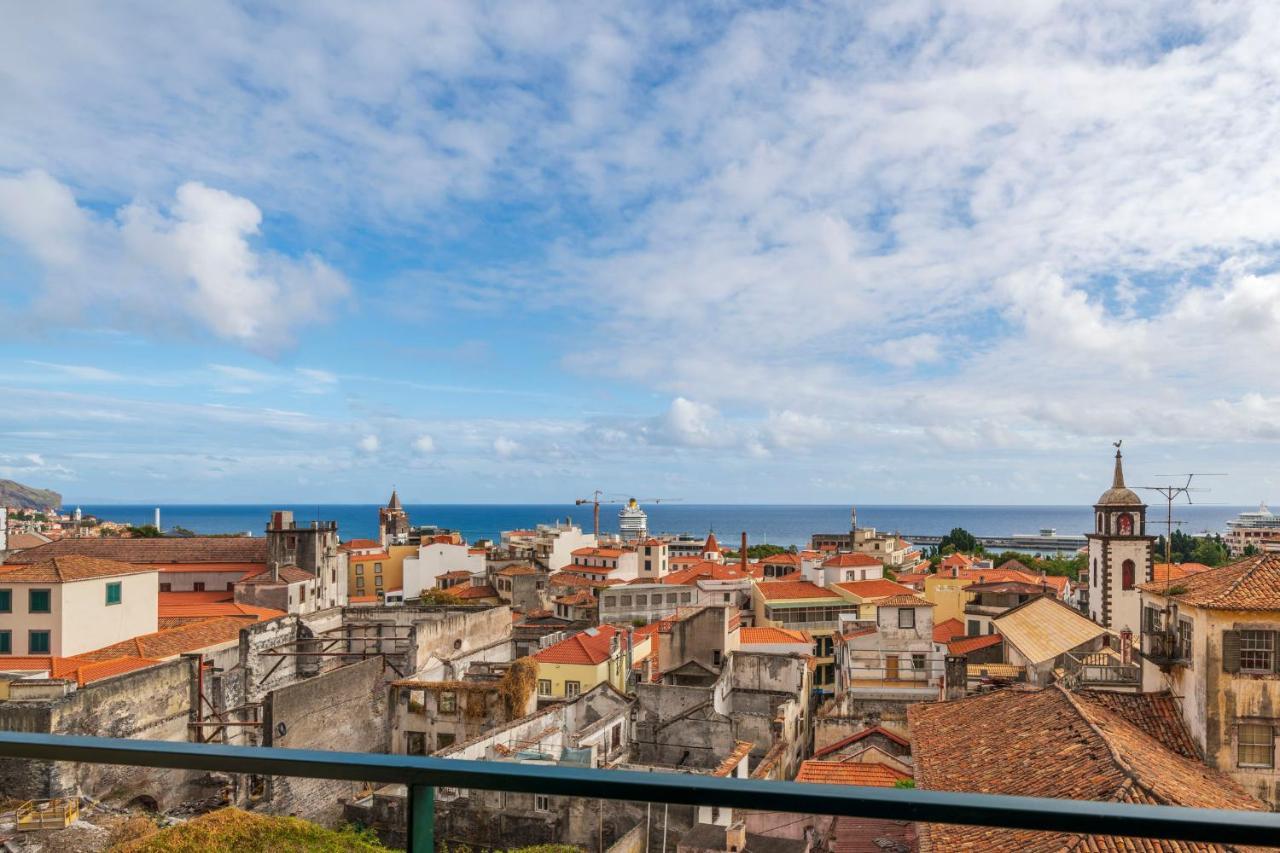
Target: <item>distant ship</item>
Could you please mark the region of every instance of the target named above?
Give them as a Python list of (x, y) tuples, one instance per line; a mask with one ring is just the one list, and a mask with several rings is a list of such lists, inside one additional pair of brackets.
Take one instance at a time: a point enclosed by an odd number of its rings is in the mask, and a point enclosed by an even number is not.
[(1241, 513), (1237, 518), (1227, 522), (1228, 531), (1224, 541), (1232, 555), (1240, 555), (1248, 545), (1254, 545), (1259, 550), (1280, 550), (1280, 517), (1272, 513), (1266, 504), (1262, 503), (1257, 511)]
[(636, 499), (631, 498), (618, 513), (620, 537), (624, 541), (634, 541), (648, 538), (647, 514), (640, 507)]

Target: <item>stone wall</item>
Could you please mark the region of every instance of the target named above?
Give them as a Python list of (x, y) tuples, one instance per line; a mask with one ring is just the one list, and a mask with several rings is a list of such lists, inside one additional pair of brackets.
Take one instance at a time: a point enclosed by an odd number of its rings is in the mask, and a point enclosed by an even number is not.
[[(264, 745), (288, 748), (384, 753), (387, 747), (386, 682), (381, 658), (369, 658), (301, 682), (276, 689), (263, 698)], [(272, 812), (294, 815), (319, 822), (328, 822), (340, 817), (342, 804), (338, 798), (349, 797), (357, 786), (349, 781), (272, 777), (267, 784), (267, 801)]]

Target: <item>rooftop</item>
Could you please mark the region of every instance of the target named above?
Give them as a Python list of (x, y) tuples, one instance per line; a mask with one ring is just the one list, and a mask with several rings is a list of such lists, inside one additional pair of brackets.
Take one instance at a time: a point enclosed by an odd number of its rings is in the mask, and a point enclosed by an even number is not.
[(879, 787), (894, 787), (897, 782), (909, 780), (911, 776), (901, 771), (883, 764), (848, 761), (827, 761), (808, 759), (800, 765), (795, 781), (811, 783), (870, 786)]
[(602, 663), (610, 658), (612, 639), (619, 631), (612, 626), (605, 625), (578, 633), (537, 653), (534, 657), (539, 663), (556, 664), (576, 664), (593, 665)]
[(486, 584), (482, 585), (458, 585), (450, 587), (448, 591), (453, 593), (458, 598), (464, 600), (487, 598), (494, 598), (498, 597), (497, 590), (491, 585)]
[(894, 581), (886, 579), (873, 579), (858, 581), (847, 581), (832, 585), (861, 599), (881, 598), (896, 595), (909, 595), (914, 594), (915, 590)]
[(874, 602), (877, 607), (933, 607), (937, 605), (918, 595), (908, 593), (894, 595), (878, 599)]
[(1003, 642), (1003, 638), (999, 633), (979, 636), (967, 637), (959, 637), (948, 642), (948, 653), (952, 655), (965, 655), (971, 652), (997, 645)]
[(803, 644), (812, 645), (814, 641), (812, 636), (805, 631), (766, 626), (764, 627), (740, 627), (739, 645), (766, 644)]
[(882, 561), (866, 554), (858, 553), (839, 553), (829, 558), (822, 563), (823, 568), (883, 567)]
[(842, 600), (839, 594), (804, 580), (776, 580), (760, 582), (756, 587), (762, 597), (768, 600), (811, 599), (831, 599)]
[(22, 565), (0, 566), (0, 583), (63, 583), (150, 572), (156, 572), (155, 568), (100, 558), (73, 555), (52, 557), (46, 560)]
[[(1280, 554), (1269, 553), (1246, 558), (1229, 565), (1187, 575), (1177, 580), (1177, 584), (1173, 589), (1183, 590), (1170, 597), (1182, 604), (1212, 609), (1235, 610), (1280, 610)], [(1166, 594), (1166, 584), (1159, 580), (1140, 585), (1143, 591)]]
[(687, 585), (692, 584), (699, 580), (741, 580), (751, 578), (750, 573), (743, 571), (737, 563), (723, 564), (713, 561), (701, 561), (672, 572), (661, 578), (659, 582), (665, 584)]
[(965, 624), (960, 620), (953, 617), (935, 625), (933, 629), (933, 641), (939, 643), (946, 643), (951, 640), (965, 635)]
[(1029, 661), (1034, 664), (1053, 659), (1106, 633), (1105, 629), (1057, 599), (1046, 596), (1038, 596), (1005, 612), (993, 620), (998, 632)]
[(62, 556), (87, 556), (133, 563), (235, 563), (240, 562), (265, 563), (267, 556), (267, 545), (265, 537), (181, 537), (135, 538), (87, 537), (61, 539), (14, 554), (7, 559), (7, 563), (31, 563)]
[(296, 566), (279, 566), (278, 579), (270, 569), (265, 569), (257, 574), (248, 576), (241, 579), (240, 583), (257, 584), (286, 583), (288, 584), (304, 582), (317, 579), (315, 575)]

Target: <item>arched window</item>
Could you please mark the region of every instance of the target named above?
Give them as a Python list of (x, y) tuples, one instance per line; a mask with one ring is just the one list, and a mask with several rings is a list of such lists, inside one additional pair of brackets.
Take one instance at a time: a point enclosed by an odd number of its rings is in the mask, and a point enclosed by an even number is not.
[(1098, 562), (1096, 557), (1092, 562), (1091, 584), (1095, 589), (1099, 586), (1098, 573)]
[(1097, 515), (1096, 529), (1098, 533), (1105, 533), (1106, 531), (1104, 524), (1104, 515), (1100, 511)]
[(1127, 590), (1133, 589), (1135, 584), (1135, 565), (1133, 560), (1125, 560), (1122, 565), (1122, 589)]
[(1133, 535), (1133, 518), (1131, 514), (1127, 513), (1121, 513), (1118, 518), (1118, 534), (1124, 536), (1129, 536)]

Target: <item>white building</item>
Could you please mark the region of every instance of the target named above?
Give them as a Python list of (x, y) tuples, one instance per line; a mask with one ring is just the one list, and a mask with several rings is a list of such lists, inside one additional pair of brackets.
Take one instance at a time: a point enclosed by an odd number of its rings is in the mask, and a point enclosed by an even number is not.
[(42, 562), (0, 567), (0, 655), (47, 655), (64, 658), (158, 631), (158, 584), (156, 568), (82, 556), (60, 556)]
[(855, 614), (842, 615), (835, 642), (836, 674), (836, 692), (863, 698), (930, 700), (940, 696), (944, 673), (943, 656), (933, 640), (933, 604), (919, 596), (899, 594), (876, 601), (875, 621), (858, 619)]
[(638, 571), (639, 577), (648, 580), (658, 580), (667, 575), (669, 571), (669, 550), (666, 542), (659, 539), (647, 539), (637, 543)]
[(1280, 551), (1280, 517), (1272, 513), (1266, 504), (1262, 503), (1257, 511), (1242, 513), (1234, 519), (1227, 522), (1228, 531), (1223, 540), (1231, 555), (1239, 556), (1251, 545), (1261, 552), (1270, 551)]
[(623, 548), (599, 547), (578, 548), (572, 552), (570, 563), (560, 566), (559, 570), (582, 575), (598, 581), (613, 580), (627, 581), (639, 578), (639, 561), (637, 551)]
[(1089, 617), (1104, 627), (1118, 631), (1128, 629), (1136, 634), (1140, 627), (1141, 602), (1138, 586), (1153, 579), (1153, 548), (1155, 537), (1146, 534), (1146, 507), (1137, 494), (1125, 486), (1121, 453), (1118, 448), (1116, 452), (1112, 487), (1102, 494), (1095, 505), (1095, 529), (1088, 535)]
[(416, 556), (405, 557), (402, 564), (402, 583), (403, 595), (408, 598), (417, 598), (423, 591), (436, 588), (438, 578), (448, 572), (465, 571), (474, 574), (485, 574), (486, 562), (484, 553), (473, 552), (467, 545), (441, 542), (432, 542), (419, 546)]

